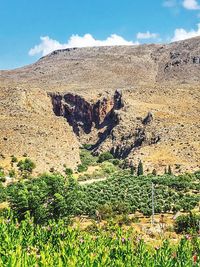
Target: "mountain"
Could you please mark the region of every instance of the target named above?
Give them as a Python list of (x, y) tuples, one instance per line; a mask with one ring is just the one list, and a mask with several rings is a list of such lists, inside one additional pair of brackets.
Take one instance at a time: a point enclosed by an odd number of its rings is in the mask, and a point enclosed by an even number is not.
[(79, 145), (91, 143), (94, 155), (104, 151), (111, 151), (115, 157), (132, 159), (135, 164), (141, 159), (144, 163), (145, 170), (150, 172), (155, 168), (162, 173), (166, 165), (171, 165), (176, 172), (190, 171), (200, 168), (200, 58), (200, 37), (164, 45), (153, 44), (149, 45), (104, 47), (82, 48), (74, 48), (55, 51), (39, 60), (35, 63), (18, 69), (7, 71), (0, 71), (0, 165), (8, 167), (11, 154), (21, 158), (25, 153), (36, 162), (37, 167), (36, 172), (48, 171), (52, 167), (62, 172), (64, 164), (73, 168), (80, 162), (79, 153)]

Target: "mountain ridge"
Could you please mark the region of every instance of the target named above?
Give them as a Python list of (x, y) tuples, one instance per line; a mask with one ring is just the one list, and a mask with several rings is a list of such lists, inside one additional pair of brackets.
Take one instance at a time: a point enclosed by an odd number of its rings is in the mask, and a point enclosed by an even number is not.
[[(0, 120), (0, 132), (2, 136), (0, 150), (6, 159), (13, 154), (20, 157), (29, 150), (30, 157), (36, 161), (39, 172), (48, 171), (52, 166), (62, 172), (64, 163), (73, 168), (80, 162), (78, 148), (83, 143), (99, 143), (94, 152), (110, 151), (118, 157), (125, 154), (130, 159), (137, 163), (139, 159), (143, 159), (146, 169), (156, 168), (161, 171), (168, 165), (176, 166), (181, 165), (181, 171), (188, 171), (200, 168), (199, 155), (200, 157), (199, 118), (200, 112), (198, 105), (200, 98), (200, 37), (164, 45), (160, 44), (154, 44), (138, 46), (131, 46), (76, 48), (55, 51), (40, 59), (35, 63), (18, 69), (6, 71), (0, 71), (0, 93), (1, 97)], [(90, 116), (85, 108), (90, 106), (90, 103), (99, 103), (98, 121), (106, 118), (107, 122), (100, 130), (95, 126), (96, 122), (92, 122), (91, 132), (84, 132), (84, 114)], [(125, 105), (117, 111), (113, 110), (115, 93), (118, 88)], [(55, 115), (52, 96), (52, 95), (62, 98), (59, 108), (63, 111)], [(148, 113), (152, 114), (153, 120), (147, 125), (143, 125), (142, 121)], [(70, 118), (76, 118), (71, 125), (76, 124), (81, 133), (78, 137), (69, 122)], [(109, 125), (117, 113), (119, 122), (109, 131)], [(1, 158), (2, 164), (6, 165), (5, 160)], [(18, 143), (22, 139), (20, 149)], [(35, 131), (36, 125), (40, 130)], [(135, 147), (138, 140), (140, 145)], [(70, 143), (74, 144), (73, 151)], [(151, 141), (160, 139), (155, 143)], [(25, 135), (25, 139), (20, 137)]]

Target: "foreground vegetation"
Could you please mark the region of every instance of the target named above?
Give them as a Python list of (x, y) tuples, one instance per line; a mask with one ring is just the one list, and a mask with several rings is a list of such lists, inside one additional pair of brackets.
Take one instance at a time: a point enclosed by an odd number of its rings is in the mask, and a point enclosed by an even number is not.
[[(165, 170), (163, 175), (157, 175), (156, 169), (144, 176), (142, 161), (135, 167), (126, 161), (115, 160), (109, 152), (103, 153), (98, 157), (93, 157), (88, 150), (82, 149), (81, 154), (81, 163), (78, 167), (76, 177), (71, 169), (64, 166), (65, 175), (56, 172), (55, 169), (51, 169), (49, 174), (44, 174), (35, 178), (31, 175), (35, 165), (28, 157), (19, 161), (13, 155), (11, 161), (13, 169), (9, 173), (9, 178), (13, 178), (12, 182), (7, 182), (4, 170), (0, 167), (0, 203), (5, 202), (5, 207), (0, 214), (0, 266), (31, 266), (78, 266), (111, 266), (115, 267), (126, 266), (143, 267), (198, 266), (200, 262), (199, 256), (200, 252), (200, 242), (198, 238), (200, 215), (190, 211), (198, 207), (200, 199), (200, 172), (175, 176), (170, 166)], [(160, 233), (161, 243), (155, 247), (141, 239), (134, 227), (134, 223), (137, 223), (138, 218), (128, 216), (137, 212), (149, 218), (152, 214), (152, 184), (154, 192), (154, 206), (156, 214), (167, 213), (175, 214), (178, 210), (184, 213), (176, 218), (172, 231), (176, 232), (176, 243), (164, 240), (163, 229)], [(96, 222), (83, 230), (79, 229), (76, 224), (71, 225), (76, 219), (86, 216), (91, 222), (96, 219)], [(87, 169), (92, 167), (96, 171), (87, 174)], [(86, 180), (92, 180), (91, 184), (85, 183)], [(108, 223), (101, 225), (101, 220)], [(150, 231), (149, 237), (154, 233)], [(184, 237), (183, 234), (189, 234)]]
[(123, 230), (122, 228), (114, 226), (103, 229), (97, 228), (87, 232), (67, 226), (65, 221), (61, 220), (48, 222), (46, 226), (35, 225), (32, 220), (28, 217), (20, 223), (10, 217), (8, 217), (0, 220), (0, 266), (10, 267), (23, 266), (33, 267), (38, 266), (44, 266), (48, 267), (63, 266), (77, 267), (88, 266), (106, 266), (121, 267), (125, 266), (144, 267), (167, 267), (174, 266), (181, 267), (185, 266), (190, 267), (200, 265), (200, 240), (194, 236), (186, 236), (177, 244), (173, 245), (168, 241), (163, 241), (161, 246), (153, 247), (147, 244), (131, 230)]

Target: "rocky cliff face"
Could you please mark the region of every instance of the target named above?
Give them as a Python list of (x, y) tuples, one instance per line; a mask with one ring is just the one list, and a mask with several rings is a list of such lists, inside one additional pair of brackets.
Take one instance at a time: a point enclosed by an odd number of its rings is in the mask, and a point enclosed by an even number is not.
[(92, 129), (95, 128), (99, 130), (105, 127), (111, 130), (114, 126), (118, 124), (118, 117), (116, 111), (122, 108), (123, 106), (122, 94), (117, 90), (116, 90), (113, 97), (108, 98), (104, 97), (96, 102), (95, 103), (91, 103), (86, 100), (82, 97), (78, 95), (75, 95), (71, 93), (63, 94), (59, 94), (51, 93), (49, 94), (52, 100), (53, 110), (56, 116), (61, 116), (65, 118), (69, 124), (73, 129), (74, 133), (79, 137), (82, 135), (91, 133)]
[(98, 100), (94, 103), (89, 102), (80, 96), (69, 93), (65, 94), (49, 94), (52, 100), (52, 104), (53, 110), (56, 116), (60, 116), (65, 118), (79, 139), (82, 144), (89, 135), (90, 137), (91, 147), (95, 155), (105, 150), (103, 147), (107, 144), (106, 150), (108, 150), (116, 157), (122, 159), (128, 157), (130, 153), (144, 145), (148, 145), (155, 144), (160, 141), (160, 136), (155, 133), (147, 127), (153, 122), (153, 116), (151, 112), (148, 112), (144, 119), (141, 118), (137, 124), (132, 126), (130, 131), (130, 127), (128, 132), (124, 129), (123, 136), (118, 130), (124, 127), (123, 122), (123, 108), (127, 108), (123, 101), (122, 92), (116, 90), (113, 96), (104, 97)]

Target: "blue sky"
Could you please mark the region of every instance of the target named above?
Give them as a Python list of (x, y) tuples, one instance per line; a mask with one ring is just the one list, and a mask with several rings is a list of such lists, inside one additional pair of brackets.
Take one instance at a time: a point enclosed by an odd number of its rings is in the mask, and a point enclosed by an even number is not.
[(130, 45), (136, 45), (140, 43), (169, 42), (200, 35), (200, 0), (0, 0), (0, 69), (9, 69), (19, 67), (34, 62), (39, 58), (55, 49), (76, 46), (115, 45), (121, 44)]

